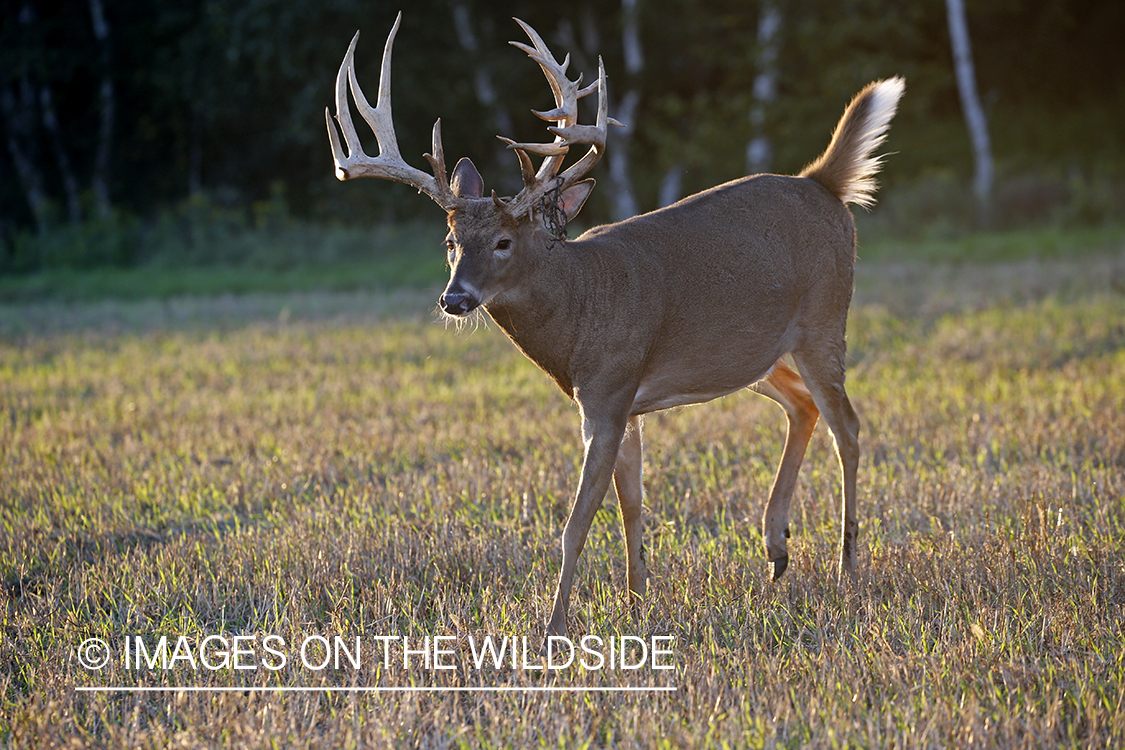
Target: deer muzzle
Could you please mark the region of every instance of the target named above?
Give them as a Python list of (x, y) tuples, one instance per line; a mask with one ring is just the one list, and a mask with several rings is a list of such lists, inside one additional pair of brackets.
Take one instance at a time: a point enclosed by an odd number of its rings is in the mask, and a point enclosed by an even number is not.
[(443, 312), (449, 315), (456, 316), (462, 316), (467, 314), (478, 307), (480, 303), (478, 299), (473, 295), (469, 293), (461, 291), (447, 291), (440, 296), (439, 304)]

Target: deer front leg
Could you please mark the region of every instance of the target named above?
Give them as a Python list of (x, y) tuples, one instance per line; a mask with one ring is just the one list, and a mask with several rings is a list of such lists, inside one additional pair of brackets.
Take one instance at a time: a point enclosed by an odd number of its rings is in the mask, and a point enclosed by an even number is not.
[(785, 572), (789, 559), (787, 551), (789, 508), (801, 464), (819, 415), (818, 410), (810, 393), (799, 375), (780, 360), (767, 377), (752, 386), (753, 390), (774, 400), (785, 410), (788, 422), (788, 429), (781, 462), (778, 468), (763, 517), (763, 534), (768, 559), (772, 567), (772, 577), (775, 581)]
[(583, 417), (584, 460), (577, 494), (563, 533), (562, 546), (562, 562), (550, 619), (547, 625), (547, 635), (564, 636), (567, 632), (566, 622), (572, 585), (578, 558), (584, 546), (592, 520), (608, 489), (626, 425), (626, 417), (615, 418), (589, 414), (584, 407)]
[(621, 443), (613, 476), (613, 482), (618, 497), (620, 514), (627, 548), (627, 585), (632, 599), (636, 601), (645, 598), (647, 575), (642, 537), (642, 517), (643, 497), (642, 474), (642, 420), (638, 415), (629, 419), (628, 427)]

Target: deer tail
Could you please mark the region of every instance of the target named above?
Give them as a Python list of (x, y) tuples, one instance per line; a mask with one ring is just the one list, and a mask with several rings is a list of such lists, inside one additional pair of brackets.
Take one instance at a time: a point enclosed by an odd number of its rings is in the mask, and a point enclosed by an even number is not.
[(883, 155), (876, 156), (872, 154), (884, 141), (892, 118), (905, 88), (904, 78), (895, 77), (871, 83), (859, 92), (848, 106), (836, 127), (827, 150), (801, 172), (800, 176), (812, 179), (823, 185), (845, 203), (852, 203), (868, 208), (875, 204), (874, 194), (877, 188), (875, 176), (881, 168)]

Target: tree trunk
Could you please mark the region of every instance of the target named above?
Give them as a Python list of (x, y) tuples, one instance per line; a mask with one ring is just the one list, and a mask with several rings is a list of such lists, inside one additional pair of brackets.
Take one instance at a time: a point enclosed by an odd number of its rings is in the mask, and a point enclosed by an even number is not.
[(111, 52), (109, 27), (105, 17), (102, 0), (89, 0), (94, 37), (98, 40), (102, 78), (99, 87), (100, 117), (98, 141), (91, 181), (97, 212), (101, 218), (109, 218), (112, 207), (109, 188), (114, 126), (116, 114), (116, 102), (111, 67)]
[(189, 106), (189, 116), (191, 121), (188, 137), (188, 196), (194, 198), (203, 195), (203, 179), (204, 157), (203, 149), (204, 135), (204, 119), (199, 110), (200, 105), (192, 102)]
[(78, 181), (67, 152), (53, 102), (53, 95), (49, 86), (45, 85), (40, 88), (39, 99), (42, 115), (42, 120), (48, 135), (66, 197), (69, 220), (76, 225), (82, 220)]
[(634, 115), (640, 98), (636, 90), (628, 90), (613, 116), (625, 126), (624, 130), (616, 133), (616, 144), (607, 148), (608, 174), (610, 185), (611, 212), (614, 221), (620, 221), (635, 216), (638, 212), (638, 207), (634, 192), (629, 157), (629, 146), (635, 123)]
[(658, 200), (659, 207), (665, 207), (671, 205), (679, 200), (682, 195), (682, 169), (681, 165), (677, 163), (672, 165), (666, 172), (662, 180)]
[(25, 77), (20, 88), (21, 94), (18, 98), (9, 87), (0, 92), (0, 110), (6, 123), (6, 143), (14, 165), (16, 173), (39, 232), (44, 232), (50, 224), (50, 204), (44, 189), (44, 182), (35, 160), (33, 127), (36, 108), (30, 83)]
[(765, 131), (765, 122), (767, 110), (776, 98), (777, 62), (779, 43), (778, 33), (782, 19), (781, 10), (770, 0), (764, 0), (759, 17), (757, 35), (758, 52), (757, 71), (753, 85), (753, 101), (750, 112), (752, 137), (747, 146), (747, 169), (750, 174), (765, 172), (770, 169), (773, 157), (772, 144)]
[[(462, 50), (467, 54), (472, 72), (474, 92), (479, 103), (491, 115), (497, 135), (510, 136), (513, 131), (512, 119), (507, 109), (502, 105), (491, 75), (491, 68), (480, 59), (480, 44), (474, 31), (469, 6), (464, 2), (457, 2), (452, 7), (452, 14), (457, 37)], [(503, 153), (496, 157), (497, 173), (501, 175), (500, 184), (503, 190), (511, 192), (517, 191), (523, 186), (518, 177), (514, 176), (511, 167), (515, 160)]]
[(974, 67), (963, 0), (946, 0), (949, 27), (957, 82), (963, 113), (972, 144), (974, 159), (974, 191), (977, 202), (978, 218), (986, 225), (991, 219), (991, 200), (993, 176), (993, 162), (986, 118), (976, 87)]
[[(25, 65), (21, 71), (18, 80), (4, 86), (0, 93), (0, 111), (5, 123), (5, 139), (17, 176), (38, 231), (42, 233), (49, 227), (51, 219), (51, 207), (44, 180), (37, 161), (37, 148), (36, 125), (39, 119), (35, 88)], [(35, 18), (34, 9), (30, 3), (24, 2), (15, 16), (25, 37)]]
[(611, 114), (626, 127), (615, 134), (616, 145), (607, 148), (609, 172), (611, 209), (613, 219), (619, 221), (636, 215), (639, 210), (634, 190), (630, 164), (630, 147), (635, 128), (635, 114), (640, 101), (639, 84), (644, 65), (639, 29), (638, 0), (622, 0), (622, 43), (624, 55), (626, 88), (621, 97), (617, 111)]

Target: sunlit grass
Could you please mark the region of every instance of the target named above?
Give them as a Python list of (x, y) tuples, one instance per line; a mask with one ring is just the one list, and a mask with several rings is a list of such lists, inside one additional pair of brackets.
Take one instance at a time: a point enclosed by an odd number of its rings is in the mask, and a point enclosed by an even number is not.
[[(999, 266), (863, 266), (849, 333), (849, 391), (863, 422), (860, 485), (862, 572), (854, 583), (835, 580), (838, 471), (829, 435), (819, 427), (802, 470), (793, 510), (790, 571), (770, 584), (757, 523), (785, 435), (781, 411), (749, 392), (646, 420), (646, 516), (651, 596), (635, 616), (620, 594), (625, 556), (612, 493), (597, 516), (580, 567), (572, 611), (576, 633), (676, 636), (672, 674), (568, 671), (553, 677), (459, 669), (449, 674), (285, 669), (277, 673), (85, 671), (75, 659), (77, 645), (91, 635), (119, 644), (126, 635), (301, 634), (541, 636), (558, 564), (558, 540), (578, 473), (580, 443), (576, 410), (492, 326), (456, 333), (433, 320), (431, 295), (293, 295), (221, 300), (21, 306), (1, 309), (0, 570), (4, 625), (0, 645), (0, 743), (38, 748), (77, 742), (105, 746), (324, 746), (1105, 747), (1125, 739), (1125, 299), (1111, 281), (1120, 259), (1099, 257), (1076, 263)], [(73, 687), (104, 684), (285, 685), (350, 684), (673, 684), (673, 695), (426, 694), (422, 695), (86, 694)]]

